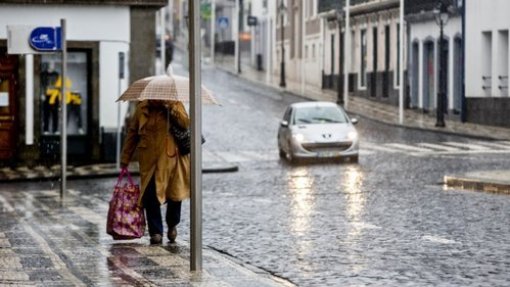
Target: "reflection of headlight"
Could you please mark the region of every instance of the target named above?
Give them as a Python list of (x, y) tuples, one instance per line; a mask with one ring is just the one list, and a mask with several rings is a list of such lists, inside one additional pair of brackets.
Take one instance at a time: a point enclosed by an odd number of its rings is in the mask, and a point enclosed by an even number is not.
[(352, 131), (348, 133), (347, 138), (350, 140), (354, 140), (358, 137), (358, 133), (356, 131)]
[(293, 135), (293, 137), (297, 142), (301, 142), (304, 141), (304, 135), (302, 134), (297, 134)]

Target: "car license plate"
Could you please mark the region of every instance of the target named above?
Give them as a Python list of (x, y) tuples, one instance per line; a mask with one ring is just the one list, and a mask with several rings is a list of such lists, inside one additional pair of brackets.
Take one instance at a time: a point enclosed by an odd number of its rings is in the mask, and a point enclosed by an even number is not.
[(323, 158), (331, 157), (335, 156), (335, 153), (333, 152), (321, 152), (317, 154), (318, 157)]

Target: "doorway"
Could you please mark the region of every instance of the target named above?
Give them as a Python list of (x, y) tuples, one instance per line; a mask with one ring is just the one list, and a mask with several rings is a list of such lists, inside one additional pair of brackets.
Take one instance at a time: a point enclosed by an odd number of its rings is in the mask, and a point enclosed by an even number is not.
[(434, 46), (434, 42), (430, 41), (424, 43), (424, 62), (423, 60), (424, 65), (423, 70), (424, 68), (423, 75), (423, 108), (426, 112), (430, 111), (434, 109), (434, 102), (435, 80), (435, 73)]
[(411, 99), (411, 107), (414, 108), (418, 107), (419, 97), (419, 43), (415, 41), (412, 45), (412, 61), (411, 65), (412, 71), (411, 81), (412, 85), (411, 86), (412, 90)]
[(18, 92), (17, 82), (18, 58), (17, 56), (8, 56), (6, 49), (2, 48), (0, 51), (0, 161), (13, 163), (16, 155), (16, 151), (17, 133), (19, 121), (17, 108), (16, 96)]

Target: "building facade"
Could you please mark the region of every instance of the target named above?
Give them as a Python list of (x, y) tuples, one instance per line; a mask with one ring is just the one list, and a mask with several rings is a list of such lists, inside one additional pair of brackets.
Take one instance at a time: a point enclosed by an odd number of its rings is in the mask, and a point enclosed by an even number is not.
[(321, 87), (321, 57), (322, 43), (321, 22), (318, 12), (318, 0), (278, 0), (273, 2), (273, 8), (272, 19), (274, 19), (275, 28), (273, 51), (274, 66), (273, 67), (273, 75), (278, 78), (281, 70), (282, 54), (284, 54), (285, 70), (285, 78), (290, 82)]
[[(142, 1), (119, 0), (99, 1), (21, 1), (10, 0), (0, 3), (0, 47), (0, 165), (30, 164), (54, 164), (60, 160), (60, 145), (59, 127), (61, 119), (59, 109), (59, 88), (64, 83), (70, 92), (66, 97), (68, 101), (68, 156), (70, 164), (115, 161), (115, 137), (118, 105), (115, 101), (119, 94), (134, 80), (154, 74), (155, 58), (155, 12), (167, 2), (154, 0)], [(67, 20), (67, 33), (68, 59), (66, 79), (61, 79), (61, 59), (60, 54), (10, 55), (7, 48), (7, 26), (14, 27), (22, 25), (36, 27), (47, 26), (58, 27), (62, 18)], [(121, 118), (125, 115), (128, 105), (122, 103)], [(122, 54), (125, 60), (121, 61)]]
[[(439, 65), (440, 53), (439, 49), (440, 29), (436, 19), (438, 0), (407, 0), (405, 7), (406, 20), (408, 25), (409, 40), (408, 44), (409, 54), (408, 68), (409, 72), (410, 107), (420, 109), (426, 113), (435, 111), (437, 107), (439, 86)], [(461, 5), (456, 5), (462, 2), (446, 1), (449, 6), (449, 18), (444, 28), (444, 41), (445, 45), (444, 54), (447, 59), (446, 73), (447, 77), (445, 107), (445, 113), (449, 119), (459, 120), (463, 109), (463, 84), (464, 68), (462, 21)]]
[(399, 105), (399, 92), (400, 86), (399, 79), (400, 51), (399, 34), (401, 30), (399, 21), (400, 11), (400, 0), (351, 0), (350, 5), (350, 48), (349, 61), (344, 60), (346, 26), (345, 1), (335, 3), (325, 0), (319, 7), (324, 23), (324, 37), (322, 88), (337, 90), (341, 94), (343, 90), (344, 64), (349, 63), (347, 69), (349, 76), (349, 95), (360, 97), (393, 105)]
[(466, 67), (465, 78), (466, 120), (470, 122), (488, 125), (510, 127), (510, 99), (508, 89), (509, 65), (509, 42), (510, 20), (507, 14), (510, 8), (510, 1), (502, 0), (491, 0), (485, 1), (465, 0), (465, 33), (466, 37), (465, 54), (465, 63)]

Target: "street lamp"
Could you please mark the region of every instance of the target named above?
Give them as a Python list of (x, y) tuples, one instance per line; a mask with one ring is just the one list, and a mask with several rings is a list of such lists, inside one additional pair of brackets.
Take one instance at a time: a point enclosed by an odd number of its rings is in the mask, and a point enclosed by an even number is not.
[(284, 18), (286, 11), (287, 8), (285, 7), (284, 0), (281, 0), (278, 10), (281, 18), (281, 48), (282, 52), (281, 54), (282, 58), (281, 58), (280, 79), (280, 87), (284, 88), (286, 87), (285, 76), (285, 57), (284, 36)]
[(447, 45), (445, 45), (444, 34), (444, 27), (447, 23), (449, 19), (449, 15), (448, 6), (443, 0), (440, 0), (437, 5), (437, 9), (434, 10), (435, 19), (440, 28), (439, 51), (440, 62), (439, 63), (439, 90), (437, 94), (436, 122), (435, 127), (445, 127), (444, 116), (446, 97), (447, 73), (446, 75), (447, 64), (446, 53)]
[(342, 75), (342, 51), (342, 28), (343, 12), (340, 10), (336, 10), (336, 19), (338, 24), (339, 38), (338, 36), (339, 42), (338, 40), (339, 46), (339, 71), (337, 81), (337, 102), (340, 106), (344, 104), (343, 93), (342, 95), (343, 90)]

